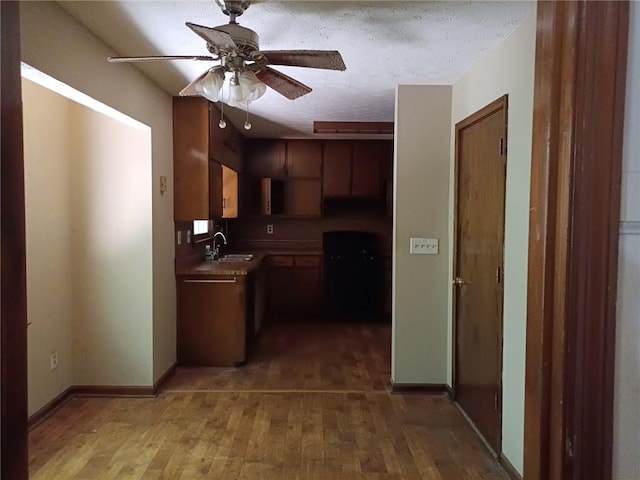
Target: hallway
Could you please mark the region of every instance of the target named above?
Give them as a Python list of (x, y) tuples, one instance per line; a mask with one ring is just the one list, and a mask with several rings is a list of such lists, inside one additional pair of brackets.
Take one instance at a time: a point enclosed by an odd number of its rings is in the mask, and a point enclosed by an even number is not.
[(255, 354), (246, 366), (236, 369), (178, 369), (156, 398), (73, 398), (30, 432), (30, 470), (32, 479), (154, 479), (325, 479), (470, 480), (507, 478), (452, 402), (444, 395), (392, 394), (388, 391), (391, 325), (380, 324), (267, 323), (255, 347)]

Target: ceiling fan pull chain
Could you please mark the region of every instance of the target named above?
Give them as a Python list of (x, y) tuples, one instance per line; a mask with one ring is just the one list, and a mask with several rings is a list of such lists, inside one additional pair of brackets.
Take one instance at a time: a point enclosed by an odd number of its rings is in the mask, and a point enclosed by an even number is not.
[(249, 130), (252, 128), (252, 124), (249, 121), (249, 110), (248, 112), (249, 106), (249, 102), (247, 102), (246, 105), (246, 120), (244, 124), (244, 128), (245, 130)]
[[(224, 103), (226, 103), (222, 100), (220, 100), (221, 108), (221, 117), (219, 123), (219, 128), (224, 129), (226, 126), (226, 122), (224, 119)], [(220, 95), (223, 96), (223, 92), (220, 92)]]

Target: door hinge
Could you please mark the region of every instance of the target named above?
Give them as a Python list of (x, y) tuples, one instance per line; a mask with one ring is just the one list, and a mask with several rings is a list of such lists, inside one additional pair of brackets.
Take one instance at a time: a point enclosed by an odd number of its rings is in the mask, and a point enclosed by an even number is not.
[(565, 453), (567, 458), (572, 460), (575, 456), (574, 447), (573, 448), (574, 443), (572, 438), (568, 436), (565, 443)]
[(497, 268), (496, 266), (496, 283), (500, 285), (501, 283), (502, 285), (502, 269), (499, 265)]
[(506, 146), (506, 141), (504, 138), (500, 138), (499, 153), (501, 156), (506, 155), (507, 145)]
[(501, 400), (501, 396), (500, 392), (496, 392), (494, 398), (495, 405), (494, 403), (495, 411), (499, 414), (497, 415), (501, 416), (502, 410)]

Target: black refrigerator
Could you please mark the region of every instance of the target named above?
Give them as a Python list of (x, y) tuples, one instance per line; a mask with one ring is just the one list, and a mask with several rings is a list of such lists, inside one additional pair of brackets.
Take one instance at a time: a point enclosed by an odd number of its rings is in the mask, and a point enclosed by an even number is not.
[(332, 231), (323, 233), (324, 271), (324, 285), (325, 311), (329, 317), (347, 321), (351, 319), (374, 320), (378, 319), (382, 316), (383, 306), (383, 283), (384, 279), (383, 262), (380, 252), (378, 235), (370, 232), (354, 231)]

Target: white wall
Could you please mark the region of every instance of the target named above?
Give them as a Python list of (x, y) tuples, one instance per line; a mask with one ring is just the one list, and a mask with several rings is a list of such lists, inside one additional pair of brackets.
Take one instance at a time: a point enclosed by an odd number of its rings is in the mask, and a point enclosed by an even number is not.
[[(73, 384), (72, 356), (72, 311), (71, 239), (69, 146), (69, 100), (27, 80), (22, 81), (23, 100), (24, 164), (25, 172), (27, 300), (28, 328), (28, 394), (29, 416), (49, 402)], [(55, 350), (58, 354), (58, 368), (50, 371), (50, 356)]]
[(149, 128), (127, 125), (72, 101), (70, 112), (71, 225), (73, 300), (73, 349), (74, 383), (80, 385), (149, 385), (153, 384), (152, 262), (151, 137)]
[(613, 478), (617, 480), (636, 480), (640, 478), (640, 296), (638, 290), (640, 283), (640, 138), (638, 134), (640, 128), (640, 7), (637, 2), (630, 2), (630, 22), (625, 120), (623, 152), (623, 168), (621, 230), (619, 249), (619, 263), (616, 346)]
[[(172, 108), (171, 97), (159, 88), (133, 66), (108, 64), (106, 57), (115, 53), (106, 46), (64, 11), (54, 2), (21, 2), (21, 45), (23, 61), (41, 71), (151, 127), (152, 135), (152, 202), (153, 328), (151, 333), (153, 345), (153, 376), (154, 382), (173, 365), (176, 359), (175, 346), (175, 319), (176, 311), (174, 266), (172, 160)], [(163, 195), (159, 194), (159, 176), (167, 176), (170, 189)]]
[[(72, 385), (150, 385), (152, 381), (152, 349), (151, 178), (150, 131), (148, 127), (124, 124), (72, 101), (36, 83), (23, 79), (23, 94), (28, 285), (29, 414), (33, 414)], [(58, 352), (58, 366), (53, 372), (50, 368), (50, 354)]]
[[(450, 288), (448, 277), (449, 245), (448, 216), (449, 186), (446, 180), (449, 176), (451, 112), (451, 86), (399, 85), (396, 94), (393, 248), (392, 299), (392, 366), (391, 375), (393, 383), (445, 384), (447, 379), (447, 293)], [(439, 255), (409, 255), (410, 237), (439, 238)]]
[[(504, 284), (503, 387), (503, 407), (502, 446), (504, 455), (518, 471), (522, 473), (524, 428), (524, 390), (527, 288), (528, 232), (533, 102), (533, 87), (535, 59), (535, 11), (531, 17), (501, 45), (487, 54), (459, 81), (453, 86), (452, 107), (451, 141), (453, 146), (455, 131), (455, 124), (503, 95), (508, 94), (508, 140), (505, 218)], [(450, 231), (453, 232), (453, 198), (450, 202)], [(452, 299), (449, 291), (449, 320), (452, 313)], [(453, 189), (453, 172), (451, 168), (451, 184)], [(452, 147), (451, 164), (455, 161)], [(449, 271), (449, 279), (454, 273)], [(449, 339), (447, 345), (452, 346)]]

